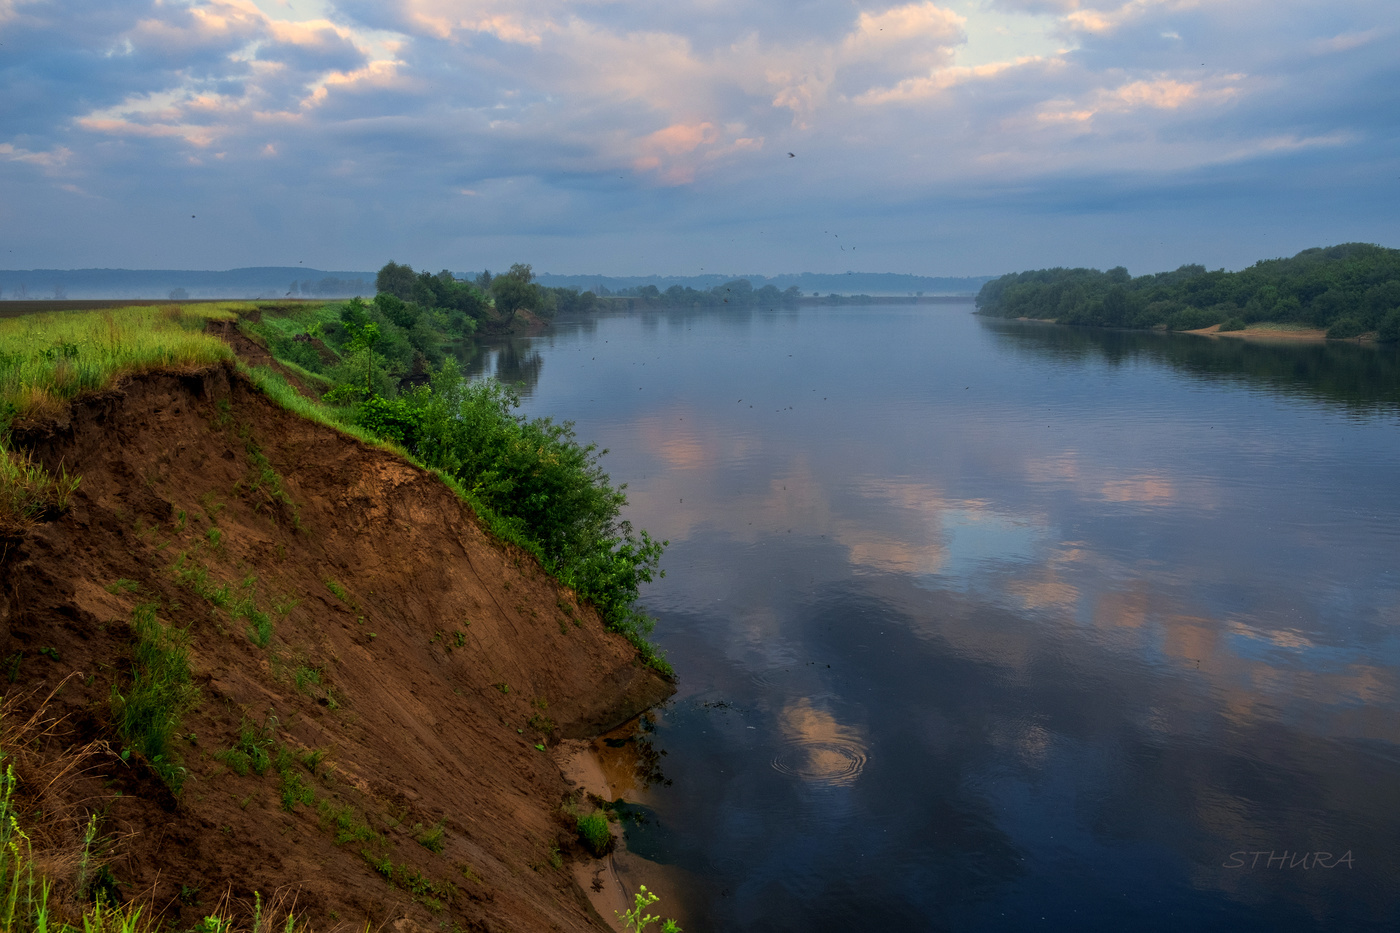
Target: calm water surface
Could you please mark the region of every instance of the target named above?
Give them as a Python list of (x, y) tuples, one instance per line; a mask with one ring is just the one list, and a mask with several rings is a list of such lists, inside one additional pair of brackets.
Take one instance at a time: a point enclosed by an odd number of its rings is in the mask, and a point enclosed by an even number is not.
[(664, 578), (643, 593), (680, 680), (680, 694), (657, 714), (653, 739), (671, 783), (636, 792), (646, 821), (627, 830), (631, 849), (663, 870), (690, 930), (1394, 930), (1400, 927), (1400, 482), (1400, 367), (1394, 354), (1356, 347), (1282, 346), (984, 321), (967, 306), (813, 308), (765, 313), (683, 312), (560, 322), (552, 334), (495, 348), (483, 365), (526, 386), (526, 411), (575, 421), (580, 437), (610, 449), (604, 466), (628, 486), (632, 522), (669, 541)]

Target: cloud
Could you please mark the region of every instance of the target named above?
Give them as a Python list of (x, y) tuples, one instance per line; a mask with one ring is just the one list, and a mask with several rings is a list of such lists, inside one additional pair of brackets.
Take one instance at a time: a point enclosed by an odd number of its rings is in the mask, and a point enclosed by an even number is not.
[(8, 161), (24, 163), (35, 165), (47, 170), (55, 170), (61, 168), (69, 159), (73, 155), (71, 151), (64, 147), (58, 147), (50, 151), (32, 152), (3, 142), (0, 146), (0, 157)]
[(1126, 3), (1102, 5), (1095, 5), (1091, 3), (1076, 3), (1062, 8), (1062, 24), (1068, 31), (1096, 34), (1110, 33), (1124, 26), (1144, 19), (1155, 13), (1184, 11), (1196, 7), (1201, 0), (1132, 0)]
[[(1400, 67), (1389, 52), (1395, 31), (1377, 24), (1363, 0), (1321, 6), (1246, 0), (1209, 4), (1172, 0), (1000, 0), (995, 4), (813, 0), (756, 5), (732, 0), (679, 0), (675, 5), (606, 0), (325, 0), (311, 13), (249, 0), (79, 0), (63, 5), (6, 0), (0, 7), (0, 137), (11, 172), (50, 171), (52, 179), (154, 206), (184, 185), (245, 191), (267, 216), (300, 199), (303, 213), (341, 204), (365, 230), (401, 229), (394, 217), (417, 216), (420, 222), (402, 232), (447, 264), (450, 250), (547, 233), (561, 256), (650, 256), (603, 247), (603, 238), (652, 230), (647, 249), (692, 262), (696, 231), (760, 224), (776, 265), (837, 262), (796, 234), (835, 218), (869, 217), (871, 256), (901, 267), (980, 254), (979, 270), (1031, 264), (1001, 251), (1011, 229), (1049, 259), (1127, 241), (1119, 234), (1069, 237), (1009, 218), (1035, 216), (1045, 203), (1074, 204), (1130, 229), (1132, 216), (1104, 208), (1106, 192), (1133, 192), (1205, 217), (1273, 216), (1277, 196), (1223, 216), (1211, 172), (1232, 165), (1250, 187), (1376, 186), (1398, 134)], [(1376, 199), (1316, 195), (1320, 211), (1354, 202), (1367, 222), (1346, 237), (1384, 238)], [(491, 238), (471, 232), (447, 195), (471, 189), (474, 222), (497, 224)], [(705, 241), (733, 243), (736, 261), (754, 254), (728, 234)], [(1187, 243), (1192, 224), (1170, 233)], [(367, 232), (360, 249), (378, 255)]]

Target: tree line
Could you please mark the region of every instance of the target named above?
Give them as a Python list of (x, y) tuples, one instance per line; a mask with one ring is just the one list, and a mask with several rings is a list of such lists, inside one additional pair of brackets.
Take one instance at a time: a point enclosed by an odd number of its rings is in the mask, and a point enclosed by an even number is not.
[(435, 274), (425, 271), (415, 273), (411, 266), (390, 261), (377, 273), (375, 283), (377, 295), (390, 295), (406, 303), (458, 313), (478, 322), (491, 318), (493, 309), (498, 315), (507, 317), (520, 309), (547, 319), (561, 312), (591, 311), (596, 307), (597, 298), (592, 292), (566, 288), (550, 288), (537, 283), (530, 264), (515, 263), (506, 272), (494, 276), (488, 269), (471, 279), (457, 279), (448, 269)]
[(1052, 268), (1005, 275), (984, 285), (975, 300), (980, 313), (992, 317), (1048, 319), (1067, 324), (1146, 329), (1191, 330), (1218, 325), (1223, 332), (1266, 323), (1301, 325), (1326, 329), (1328, 338), (1348, 338), (1371, 334), (1381, 341), (1400, 341), (1400, 251), (1360, 242), (1305, 250), (1292, 257), (1263, 261), (1239, 272), (1209, 271), (1200, 264), (1183, 265), (1175, 271), (1132, 277), (1122, 266), (1106, 271), (1082, 268)]
[(698, 290), (688, 286), (674, 285), (663, 291), (651, 284), (616, 290), (600, 287), (598, 298), (620, 298), (643, 299), (648, 307), (706, 307), (725, 306), (740, 307), (773, 306), (795, 303), (802, 293), (796, 285), (780, 291), (775, 285), (768, 284), (756, 289), (748, 279), (740, 278), (716, 286), (707, 290)]

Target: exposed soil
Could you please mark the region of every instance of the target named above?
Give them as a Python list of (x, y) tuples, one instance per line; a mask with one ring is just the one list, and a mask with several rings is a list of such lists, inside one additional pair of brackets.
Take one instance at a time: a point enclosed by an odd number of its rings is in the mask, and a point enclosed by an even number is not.
[[(83, 477), (68, 513), (0, 546), (0, 687), (6, 695), (2, 737), (21, 777), (19, 802), (42, 863), (70, 876), (89, 814), (99, 814), (97, 855), (123, 899), (138, 898), (186, 930), (226, 898), (251, 909), (254, 890), (290, 905), (316, 929), (535, 930), (608, 930), (576, 884), (568, 863), (584, 857), (560, 805), (572, 791), (550, 753), (560, 739), (589, 737), (615, 727), (669, 695), (674, 688), (637, 662), (634, 650), (524, 554), (493, 539), (440, 481), (394, 456), (278, 409), (228, 365), (196, 372), (145, 376), (79, 401), (62, 421), (18, 428), (14, 439), (48, 465)], [(131, 682), (133, 608), (154, 601), (161, 620), (189, 630), (190, 662), (202, 699), (179, 726), (178, 748), (189, 777), (174, 797), (137, 752), (126, 755), (111, 723), (111, 693)], [(277, 770), (239, 775), (218, 755), (237, 744), (243, 723), (268, 728), (277, 745), (308, 757), (287, 772), (313, 791), (317, 804), (283, 804)], [(378, 837), (337, 843), (335, 827), (317, 805), (344, 808)], [(230, 613), (240, 597), (250, 597), (274, 624), (270, 643), (259, 648), (251, 622)], [(48, 735), (15, 735), (48, 696), (47, 715), (62, 720)], [(202, 595), (175, 571), (182, 556), (186, 570), (207, 570)], [(416, 841), (443, 825), (441, 853)], [(233, 601), (216, 606), (223, 585)]]
[[(239, 358), (250, 366), (267, 367), (275, 371), (302, 396), (314, 400), (319, 399), (319, 393), (304, 383), (296, 373), (278, 361), (265, 347), (242, 332), (233, 321), (211, 321), (206, 324), (206, 332), (219, 337), (229, 344)], [(318, 353), (327, 349), (324, 344), (316, 340)], [(257, 313), (261, 313), (264, 308), (259, 308)]]
[(1326, 339), (1326, 330), (1322, 328), (1277, 328), (1248, 326), (1244, 329), (1233, 331), (1221, 331), (1218, 324), (1206, 328), (1184, 331), (1184, 333), (1212, 336), (1263, 339), (1277, 339), (1315, 341), (1322, 341)]

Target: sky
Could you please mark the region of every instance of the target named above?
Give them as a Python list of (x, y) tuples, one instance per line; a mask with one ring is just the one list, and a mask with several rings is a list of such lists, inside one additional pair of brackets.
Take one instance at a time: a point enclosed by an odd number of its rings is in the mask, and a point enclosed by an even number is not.
[(374, 270), (391, 259), (421, 268), (467, 270), (530, 262), (537, 271), (623, 275), (872, 271), (979, 276), (1055, 265), (1126, 266), (1136, 275), (1195, 262), (1229, 270), (1312, 247), (1359, 240), (1400, 248), (1400, 5), (1393, 0), (982, 0), (904, 3), (816, 0), (0, 0), (0, 267), (220, 269), (264, 264)]

